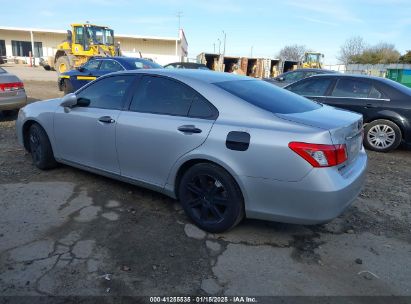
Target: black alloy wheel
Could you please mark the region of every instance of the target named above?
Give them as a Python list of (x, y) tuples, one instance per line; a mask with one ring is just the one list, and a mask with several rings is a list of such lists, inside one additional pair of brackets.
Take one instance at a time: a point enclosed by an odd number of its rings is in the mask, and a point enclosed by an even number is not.
[(244, 216), (244, 206), (242, 194), (236, 182), (230, 174), (225, 170), (217, 165), (205, 163), (200, 163), (192, 167), (186, 172), (181, 180), (179, 187), (179, 197), (186, 214), (202, 229), (209, 232), (222, 232), (230, 229), (239, 223)]

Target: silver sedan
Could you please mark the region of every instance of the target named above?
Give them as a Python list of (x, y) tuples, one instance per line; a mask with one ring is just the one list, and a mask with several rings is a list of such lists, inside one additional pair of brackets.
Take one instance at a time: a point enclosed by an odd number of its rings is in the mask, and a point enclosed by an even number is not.
[(33, 103), (20, 110), (16, 126), (19, 142), (31, 153), (34, 164), (41, 169), (50, 169), (62, 163), (155, 190), (180, 200), (187, 215), (202, 229), (212, 232), (220, 232), (232, 228), (245, 217), (293, 223), (312, 224), (327, 222), (339, 215), (357, 196), (363, 184), (367, 162), (367, 157), (362, 145), (362, 115), (316, 103), (260, 80), (230, 74), (195, 70), (166, 70), (125, 71), (106, 75), (64, 98)]
[(7, 71), (0, 67), (0, 111), (3, 111), (4, 114), (8, 114), (14, 111), (19, 109), (27, 104), (27, 98), (22, 81), (16, 76), (7, 72)]

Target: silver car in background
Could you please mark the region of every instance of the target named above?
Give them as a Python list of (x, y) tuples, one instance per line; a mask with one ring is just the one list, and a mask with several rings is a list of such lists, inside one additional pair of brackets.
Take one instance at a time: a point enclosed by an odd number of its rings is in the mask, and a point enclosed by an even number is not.
[(224, 73), (194, 70), (168, 70), (122, 71), (104, 76), (77, 91), (62, 98), (33, 103), (20, 110), (16, 125), (19, 142), (32, 154), (34, 164), (41, 169), (50, 169), (62, 163), (155, 190), (180, 200), (187, 215), (202, 229), (212, 232), (224, 231), (237, 225), (244, 217), (301, 224), (313, 224), (327, 222), (339, 215), (357, 196), (363, 184), (367, 162), (367, 157), (362, 145), (362, 115), (319, 104), (260, 80)]
[(0, 112), (2, 111), (6, 115), (11, 113), (15, 110), (19, 109), (27, 104), (27, 98), (23, 83), (18, 77), (14, 75), (9, 73), (1, 67), (0, 69)]

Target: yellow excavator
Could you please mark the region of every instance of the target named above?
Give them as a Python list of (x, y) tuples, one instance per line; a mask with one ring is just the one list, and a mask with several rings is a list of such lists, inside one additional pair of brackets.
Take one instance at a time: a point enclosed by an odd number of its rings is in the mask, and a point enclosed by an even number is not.
[(304, 55), (304, 59), (302, 63), (302, 68), (316, 68), (321, 69), (322, 67), (322, 59), (324, 58), (324, 54), (317, 52), (306, 52)]
[(98, 56), (115, 56), (119, 51), (114, 44), (114, 31), (106, 26), (99, 26), (87, 23), (83, 24), (71, 24), (72, 30), (67, 30), (67, 40), (57, 46), (57, 50), (54, 58), (54, 62), (49, 65), (54, 67), (58, 74), (77, 68), (87, 62), (91, 57)]

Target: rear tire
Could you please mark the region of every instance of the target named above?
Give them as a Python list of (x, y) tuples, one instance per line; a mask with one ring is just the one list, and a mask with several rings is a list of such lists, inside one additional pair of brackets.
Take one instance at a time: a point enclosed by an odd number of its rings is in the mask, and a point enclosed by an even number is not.
[(178, 191), (180, 201), (187, 215), (199, 228), (212, 233), (218, 233), (226, 231), (237, 225), (244, 217), (244, 206), (243, 197), (240, 189), (233, 177), (226, 171), (222, 168), (216, 165), (207, 163), (201, 163), (195, 165), (187, 170), (181, 180)]
[(54, 157), (51, 145), (47, 134), (41, 126), (35, 123), (30, 127), (29, 132), (29, 140), (30, 152), (32, 157), (33, 163), (36, 167), (42, 170), (52, 169), (58, 165)]
[(74, 89), (69, 79), (64, 79), (63, 86), (62, 85), (65, 96), (66, 95), (70, 93), (73, 93), (74, 91)]
[(394, 123), (388, 120), (380, 119), (373, 121), (365, 126), (364, 145), (367, 149), (378, 152), (389, 152), (396, 149), (400, 145), (402, 138), (402, 134), (400, 128)]

